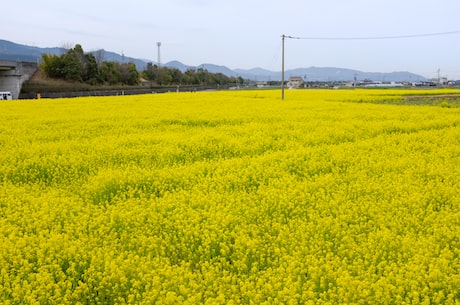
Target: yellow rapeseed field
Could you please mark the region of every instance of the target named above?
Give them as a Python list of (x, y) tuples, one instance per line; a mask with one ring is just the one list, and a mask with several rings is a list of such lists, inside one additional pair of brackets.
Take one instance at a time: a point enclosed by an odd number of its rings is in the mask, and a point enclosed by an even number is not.
[(418, 105), (405, 99), (404, 95), (449, 94), (455, 90), (306, 90), (286, 91), (286, 101), (281, 101), (280, 92), (268, 90), (157, 94), (130, 96), (8, 101), (0, 104), (0, 304), (399, 304), (460, 304), (460, 109), (447, 100), (440, 105)]

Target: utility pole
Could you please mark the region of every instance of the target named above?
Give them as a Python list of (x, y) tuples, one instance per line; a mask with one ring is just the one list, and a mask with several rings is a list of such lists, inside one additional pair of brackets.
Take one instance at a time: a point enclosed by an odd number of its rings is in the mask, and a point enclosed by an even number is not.
[(286, 37), (283, 33), (282, 38), (282, 85), (281, 83), (282, 91), (282, 100), (284, 100), (284, 87), (285, 77), (284, 73), (285, 73), (284, 53), (285, 37)]

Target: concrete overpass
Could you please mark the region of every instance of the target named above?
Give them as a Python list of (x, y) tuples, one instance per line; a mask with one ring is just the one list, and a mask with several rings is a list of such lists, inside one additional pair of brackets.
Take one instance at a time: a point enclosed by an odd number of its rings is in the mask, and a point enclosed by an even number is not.
[(27, 62), (20, 62), (14, 61), (0, 60), (0, 91), (11, 91), (13, 99), (18, 99), (21, 88), (23, 83), (27, 80), (34, 74), (38, 67), (37, 63)]

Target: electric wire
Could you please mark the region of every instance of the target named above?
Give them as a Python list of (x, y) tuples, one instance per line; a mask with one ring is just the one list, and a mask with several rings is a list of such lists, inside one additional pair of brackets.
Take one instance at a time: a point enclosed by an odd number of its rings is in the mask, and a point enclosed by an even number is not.
[(373, 36), (351, 37), (312, 37), (314, 36), (307, 37), (285, 35), (282, 35), (282, 37), (290, 39), (305, 40), (382, 40), (399, 39), (420, 38), (427, 37), (440, 36), (460, 34), (460, 29), (455, 31), (440, 32), (432, 33), (413, 34), (407, 35), (383, 36)]

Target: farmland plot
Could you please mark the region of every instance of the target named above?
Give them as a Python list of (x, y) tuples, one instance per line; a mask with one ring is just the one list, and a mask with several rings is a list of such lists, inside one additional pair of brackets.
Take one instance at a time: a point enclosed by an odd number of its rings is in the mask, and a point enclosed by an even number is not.
[(4, 304), (402, 304), (458, 304), (460, 300), (460, 181), (460, 108), (404, 103), (407, 95), (448, 94), (452, 91), (356, 90), (287, 91), (285, 101), (281, 101), (277, 91), (239, 91), (20, 101), (1, 103), (0, 112), (0, 302)]

